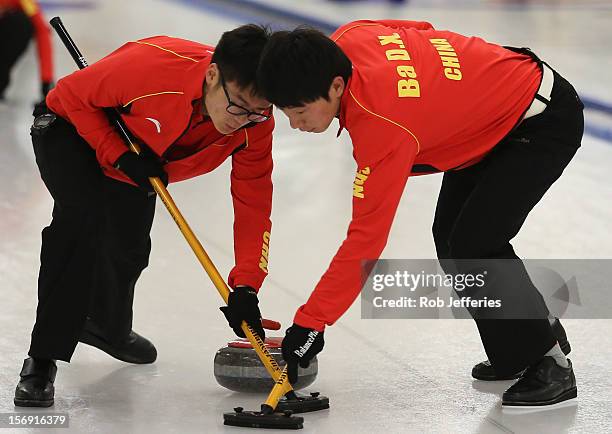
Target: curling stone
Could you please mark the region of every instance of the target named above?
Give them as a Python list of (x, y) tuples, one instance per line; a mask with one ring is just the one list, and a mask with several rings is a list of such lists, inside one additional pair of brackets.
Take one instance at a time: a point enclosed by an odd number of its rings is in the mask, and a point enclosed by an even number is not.
[[(218, 350), (214, 358), (214, 374), (217, 381), (220, 385), (232, 391), (243, 392), (269, 393), (274, 385), (273, 380), (250, 343), (247, 339), (239, 338), (228, 343), (228, 345)], [(298, 367), (298, 381), (293, 387), (295, 391), (306, 387), (313, 383), (317, 375), (318, 369), (318, 364), (316, 356), (307, 368)], [(266, 347), (282, 369), (285, 365), (281, 351), (282, 337), (270, 337), (265, 339)]]

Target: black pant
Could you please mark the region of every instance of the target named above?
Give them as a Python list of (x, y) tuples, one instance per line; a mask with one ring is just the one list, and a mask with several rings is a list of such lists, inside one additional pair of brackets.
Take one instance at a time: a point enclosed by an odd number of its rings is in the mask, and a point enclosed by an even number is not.
[[(583, 106), (572, 85), (556, 73), (550, 103), (543, 113), (525, 120), (493, 149), (484, 160), (464, 170), (445, 172), (439, 195), (433, 227), (434, 238), (438, 257), (445, 271), (449, 272), (450, 264), (454, 264), (454, 271), (474, 271), (474, 261), (453, 261), (469, 259), (485, 259), (490, 272), (492, 260), (512, 259), (499, 266), (487, 279), (494, 281), (492, 292), (481, 294), (504, 298), (513, 311), (508, 314), (515, 319), (492, 319), (485, 314), (475, 318), (485, 350), (495, 370), (500, 374), (514, 373), (539, 360), (556, 342), (547, 318), (548, 310), (541, 296), (529, 278), (523, 264), (516, 254), (510, 242), (516, 235), (530, 212), (553, 183), (557, 180), (580, 146), (584, 127)], [(560, 219), (565, 211), (557, 210)]]
[(106, 177), (97, 162), (94, 151), (77, 133), (74, 127), (58, 116), (56, 121), (40, 135), (32, 134), (33, 146), (41, 176), (54, 201), (52, 223), (42, 231), (41, 263), (38, 282), (38, 308), (29, 352), (29, 356), (70, 361), (86, 317), (97, 323), (111, 342), (118, 342), (131, 331), (134, 288), (141, 271), (147, 266), (151, 245), (149, 236), (155, 211), (155, 196), (149, 196), (134, 186)]
[(0, 16), (0, 97), (1, 99), (10, 81), (10, 72), (16, 62), (26, 49), (33, 34), (33, 27), (28, 17), (22, 11), (9, 11)]

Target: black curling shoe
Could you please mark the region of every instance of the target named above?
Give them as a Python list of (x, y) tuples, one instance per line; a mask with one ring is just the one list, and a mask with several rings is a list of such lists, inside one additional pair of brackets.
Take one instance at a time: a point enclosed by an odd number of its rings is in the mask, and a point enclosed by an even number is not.
[(577, 393), (576, 382), (571, 362), (568, 358), (569, 367), (565, 368), (558, 365), (553, 357), (547, 356), (535, 365), (528, 367), (517, 382), (504, 392), (502, 399), (502, 407), (538, 407), (547, 406), (560, 403), (577, 397)]
[(93, 346), (103, 351), (117, 359), (128, 363), (141, 364), (146, 364), (153, 363), (157, 357), (157, 351), (154, 345), (147, 339), (132, 331), (129, 334), (124, 340), (116, 344), (105, 338), (102, 332), (96, 324), (88, 318), (79, 337), (80, 342)]
[[(521, 371), (514, 374), (503, 376), (499, 376), (494, 370), (489, 360), (486, 360), (474, 366), (472, 370), (472, 377), (478, 380), (487, 381), (496, 381), (518, 379), (524, 371)], [(565, 331), (558, 318), (557, 317), (551, 326), (554, 335), (557, 339), (562, 351), (567, 355), (571, 352), (571, 347)]]
[(20, 373), (21, 378), (15, 390), (14, 405), (22, 407), (51, 407), (54, 403), (54, 382), (57, 370), (55, 360), (35, 359), (30, 357), (24, 360), (24, 364)]

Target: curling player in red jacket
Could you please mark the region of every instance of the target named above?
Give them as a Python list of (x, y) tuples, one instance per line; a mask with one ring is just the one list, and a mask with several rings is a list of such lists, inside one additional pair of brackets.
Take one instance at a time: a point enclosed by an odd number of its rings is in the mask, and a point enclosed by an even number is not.
[(572, 399), (578, 393), (571, 363), (565, 356), (571, 349), (559, 320), (550, 315), (544, 300), (528, 276), (511, 243), (529, 213), (564, 170), (580, 146), (583, 130), (583, 106), (572, 85), (528, 49), (517, 49), (491, 44), (477, 37), (466, 37), (452, 32), (435, 30), (429, 23), (391, 20), (353, 22), (340, 27), (330, 38), (314, 30), (298, 29), (273, 35), (262, 55), (258, 78), (263, 94), (287, 115), (293, 128), (313, 133), (325, 131), (336, 117), (351, 137), (357, 173), (353, 187), (353, 210), (347, 236), (306, 303), (299, 308), (283, 342), (283, 354), (289, 365), (290, 379), (294, 381), (298, 363), (304, 366), (323, 348), (324, 327), (334, 324), (350, 306), (362, 289), (362, 260), (377, 260), (386, 244), (397, 207), (409, 176), (444, 172), (432, 230), (439, 260), (446, 273), (476, 273), (483, 268), (489, 273), (481, 290), (463, 294), (479, 301), (498, 300), (503, 308), (468, 308), (474, 318), (489, 360), (475, 366), (471, 375), (482, 380), (519, 380), (503, 394), (503, 406), (545, 406)]
[[(254, 25), (246, 25), (225, 33), (216, 47), (176, 38), (160, 36), (129, 42), (97, 62), (60, 80), (46, 98), (46, 107), (39, 107), (31, 132), (36, 159), (42, 179), (54, 200), (52, 222), (42, 233), (41, 263), (38, 284), (38, 306), (27, 359), (24, 363), (14, 400), (17, 406), (51, 406), (54, 401), (55, 360), (70, 361), (78, 341), (100, 348), (117, 359), (130, 363), (153, 363), (158, 353), (152, 343), (132, 330), (132, 306), (136, 281), (147, 265), (151, 246), (150, 233), (157, 201), (148, 177), (159, 177), (167, 184), (209, 173), (231, 157), (231, 192), (233, 200), (235, 265), (229, 274), (228, 283), (233, 290), (224, 312), (232, 328), (241, 336), (240, 323), (244, 319), (264, 338), (256, 294), (267, 274), (267, 254), (271, 228), (272, 170), (272, 133), (274, 126), (270, 103), (261, 97), (254, 85), (260, 54), (269, 37), (267, 29)], [(106, 118), (103, 108), (118, 108), (127, 127), (141, 145), (143, 152), (139, 155), (131, 152)]]

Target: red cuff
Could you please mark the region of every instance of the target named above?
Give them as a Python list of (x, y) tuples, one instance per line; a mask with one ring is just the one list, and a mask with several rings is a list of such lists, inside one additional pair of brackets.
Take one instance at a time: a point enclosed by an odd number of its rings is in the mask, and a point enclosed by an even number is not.
[(241, 273), (239, 272), (235, 273), (232, 271), (228, 278), (228, 285), (233, 289), (240, 285), (248, 286), (254, 289), (258, 293), (260, 287), (262, 283), (261, 279), (253, 276), (247, 273)]
[(322, 333), (325, 329), (325, 322), (317, 319), (311, 316), (304, 312), (306, 305), (302, 305), (297, 311), (294, 317), (294, 323), (302, 327), (313, 329)]

